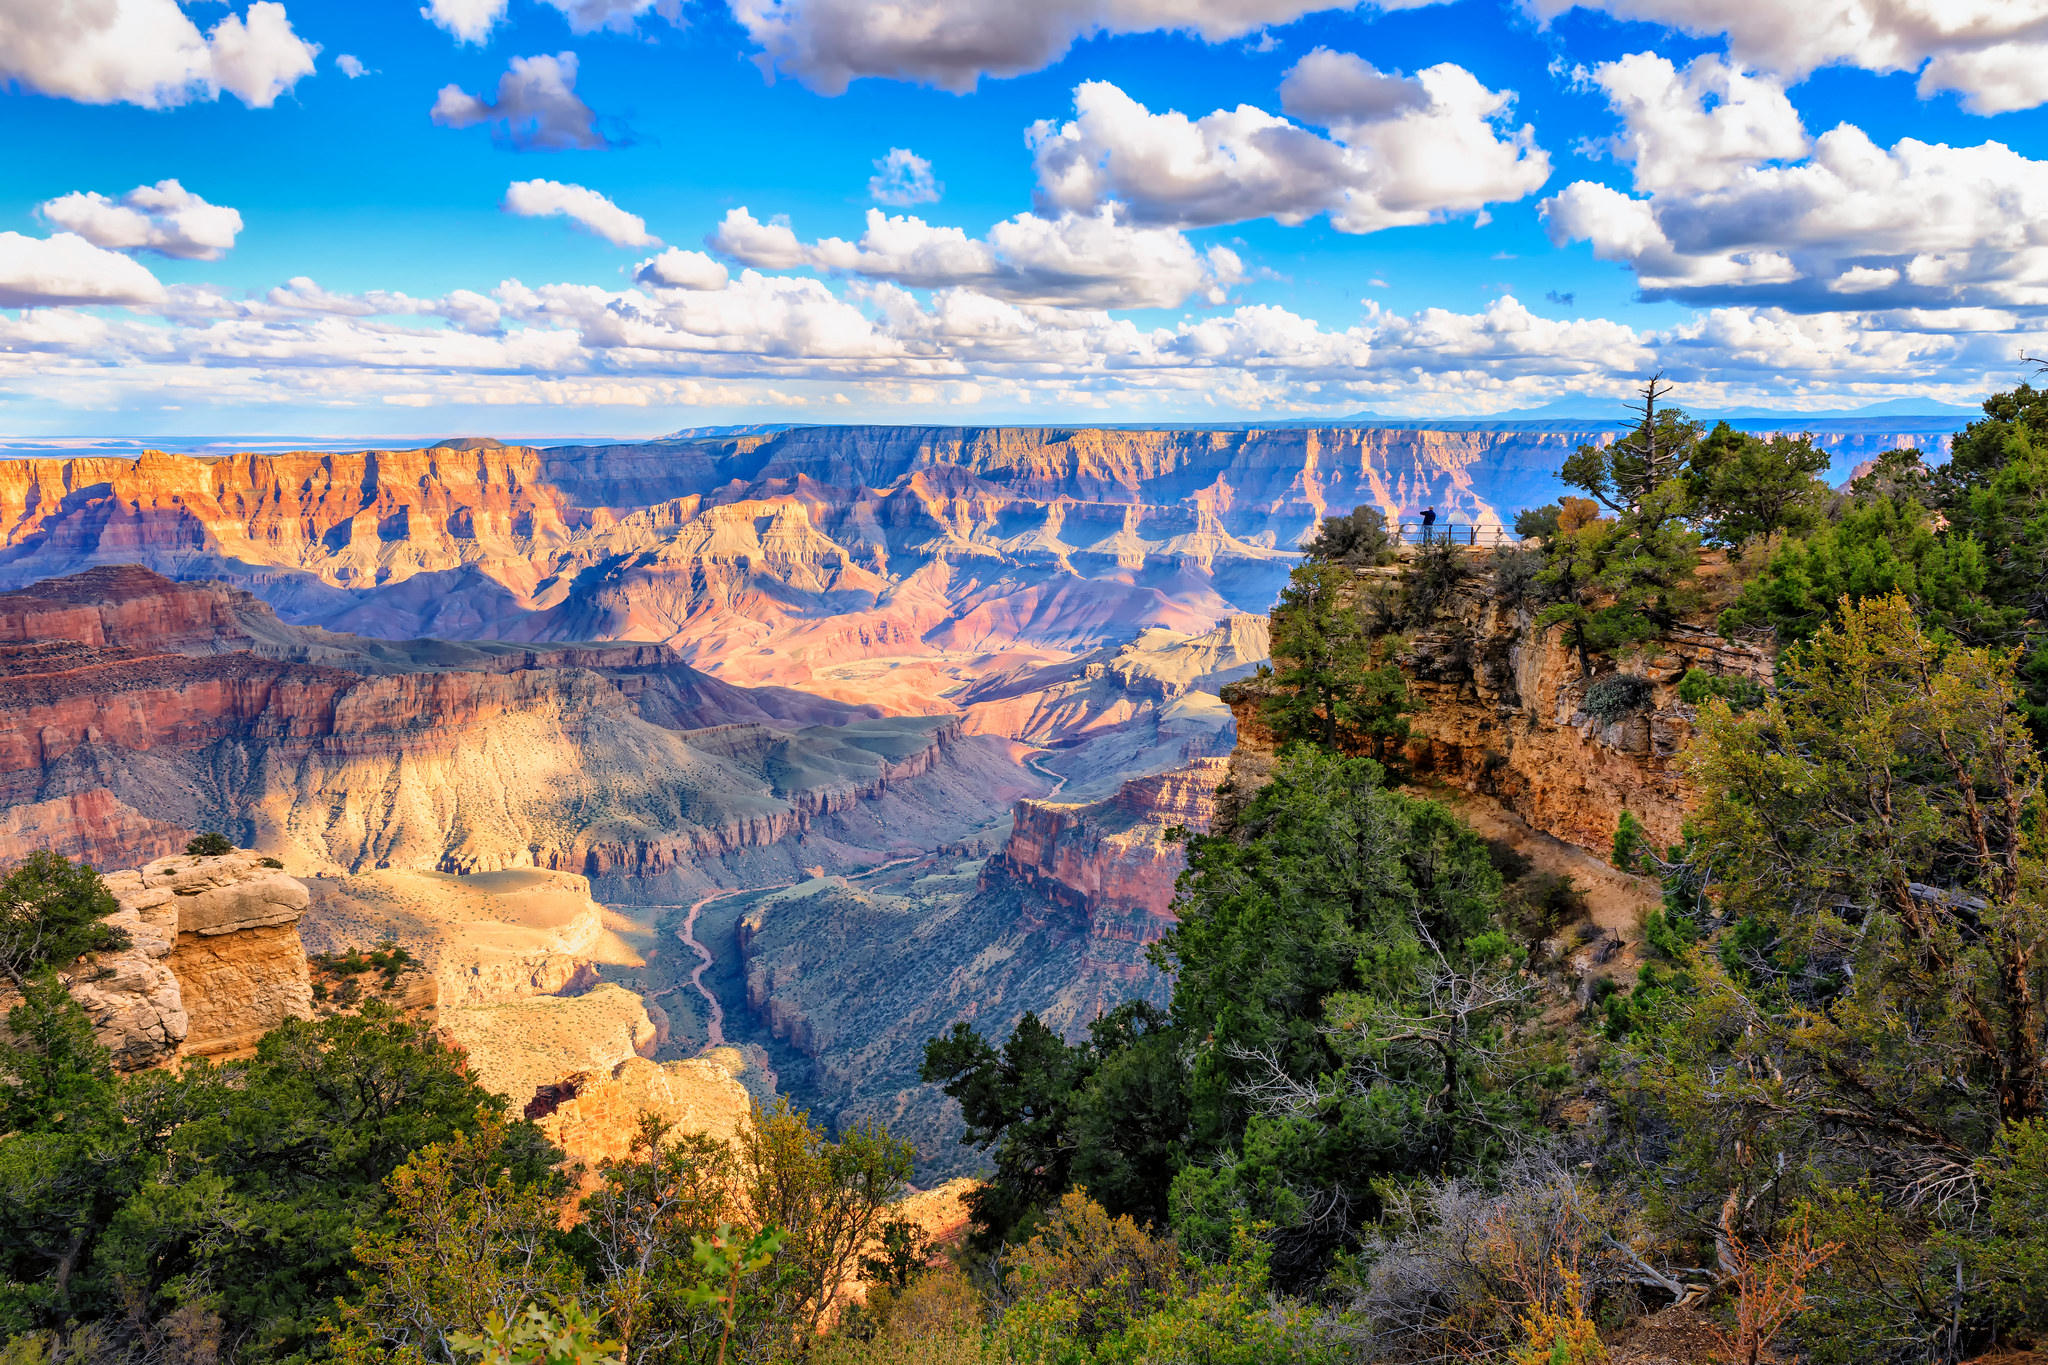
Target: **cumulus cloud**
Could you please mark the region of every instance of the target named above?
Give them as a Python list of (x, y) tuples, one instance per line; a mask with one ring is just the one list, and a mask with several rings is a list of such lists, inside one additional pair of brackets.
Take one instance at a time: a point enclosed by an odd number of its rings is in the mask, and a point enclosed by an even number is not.
[(604, 195), (582, 186), (543, 179), (512, 182), (503, 200), (504, 210), (525, 217), (564, 216), (595, 235), (621, 247), (645, 247), (659, 245), (659, 239), (648, 233), (643, 219), (620, 208)]
[[(680, 21), (680, 0), (544, 0), (563, 15), (572, 32), (580, 35), (600, 30), (631, 31), (642, 15), (655, 10), (674, 20)], [(482, 44), (506, 13), (510, 0), (430, 0), (420, 13), (462, 42)]]
[(1329, 127), (1329, 137), (1248, 104), (1191, 119), (1175, 110), (1155, 113), (1108, 82), (1086, 82), (1075, 91), (1075, 118), (1060, 125), (1042, 120), (1030, 130), (1041, 202), (1048, 207), (1083, 213), (1114, 202), (1138, 223), (1207, 226), (1269, 216), (1292, 225), (1324, 213), (1338, 230), (1354, 234), (1436, 221), (1525, 197), (1540, 188), (1549, 175), (1549, 160), (1529, 126), (1506, 127), (1513, 94), (1491, 90), (1454, 63), (1434, 66), (1409, 77), (1383, 75), (1356, 56), (1319, 50), (1297, 64), (1281, 88), (1288, 107)]
[(1650, 57), (1602, 82), (1625, 120), (1616, 150), (1635, 161), (1641, 198), (1587, 180), (1574, 183), (1540, 206), (1555, 242), (1588, 241), (1596, 257), (1628, 265), (1648, 297), (1751, 302), (1811, 310), (1840, 309), (1849, 295), (1858, 307), (2040, 307), (2048, 304), (2048, 162), (2033, 160), (1996, 141), (1963, 148), (1906, 138), (1886, 150), (1846, 122), (1813, 140), (1810, 157), (1781, 164), (1794, 146), (1795, 128), (1769, 88), (1740, 97), (1748, 111), (1717, 127), (1714, 120), (1735, 89), (1725, 68), (1696, 64), (1683, 74)]
[(906, 207), (939, 201), (944, 187), (935, 180), (930, 162), (907, 148), (891, 148), (886, 156), (873, 162), (876, 172), (868, 183), (869, 196), (879, 203), (897, 207)]
[(204, 35), (174, 0), (99, 0), (95, 3), (44, 3), (35, 0), (0, 5), (0, 78), (44, 93), (93, 104), (128, 103), (159, 109), (230, 93), (253, 107), (269, 107), (301, 78), (312, 73), (319, 48), (294, 34), (284, 6), (272, 0), (254, 0), (243, 15), (228, 13)]
[(641, 16), (651, 11), (657, 12), (674, 22), (680, 22), (680, 0), (545, 0), (563, 14), (573, 33), (582, 34), (600, 30), (631, 31)]
[(368, 69), (361, 59), (352, 54), (344, 53), (337, 56), (336, 63), (337, 67), (347, 79), (353, 80), (368, 74)]
[(1226, 247), (1199, 250), (1178, 230), (1123, 225), (1107, 206), (1091, 214), (1064, 213), (1051, 219), (1027, 212), (993, 226), (984, 238), (972, 238), (963, 230), (869, 209), (864, 234), (855, 242), (833, 237), (805, 243), (785, 221), (759, 222), (744, 207), (730, 210), (710, 240), (713, 248), (749, 265), (776, 271), (807, 267), (925, 289), (971, 288), (997, 299), (1036, 304), (1108, 308), (1175, 307), (1193, 295), (1220, 304), (1229, 286), (1246, 278), (1241, 260)]
[(1395, 74), (1382, 73), (1357, 55), (1319, 47), (1298, 61), (1284, 76), (1280, 90), (1283, 111), (1293, 117), (1323, 127), (1378, 120), (1430, 105), (1430, 95), (1420, 82)]
[(1739, 65), (1797, 79), (1823, 66), (1850, 65), (1880, 72), (1917, 71), (1922, 96), (1954, 90), (1974, 112), (1987, 114), (2033, 107), (2048, 100), (2048, 0), (1799, 0), (1795, 3), (1729, 3), (1725, 0), (1523, 0), (1527, 8), (1545, 21), (1575, 7), (1598, 9), (1619, 17), (1658, 23), (1700, 36), (1726, 35), (1730, 55)]
[[(1028, 0), (733, 0), (732, 11), (761, 51), (756, 60), (766, 73), (783, 72), (824, 93), (841, 94), (854, 78), (881, 77), (922, 82), (955, 92), (971, 91), (982, 76), (1012, 76), (1049, 66), (1085, 35), (1180, 31), (1214, 42), (1243, 37), (1268, 26), (1288, 24), (1311, 12), (1355, 8), (1360, 0)], [(1406, 9), (1437, 0), (1379, 0), (1374, 9)]]
[(491, 100), (472, 95), (451, 84), (441, 88), (430, 114), (435, 123), (459, 129), (486, 123), (496, 125), (499, 136), (512, 147), (522, 150), (592, 149), (607, 146), (609, 141), (597, 130), (595, 113), (573, 92), (578, 63), (573, 51), (512, 59)]
[(95, 192), (75, 192), (44, 202), (37, 212), (52, 225), (101, 247), (123, 250), (145, 250), (183, 259), (217, 260), (232, 248), (243, 223), (237, 209), (214, 205), (186, 189), (175, 179), (165, 179), (152, 186), (140, 186), (114, 199)]
[(431, 0), (419, 13), (464, 43), (482, 43), (509, 8), (509, 0)]
[(1707, 190), (1723, 187), (1761, 163), (1802, 158), (1811, 146), (1798, 113), (1778, 82), (1745, 73), (1715, 55), (1698, 58), (1682, 72), (1658, 54), (1642, 51), (1595, 67), (1581, 78), (1603, 91), (1622, 123), (1622, 131), (1599, 146), (1633, 167), (1635, 186), (1640, 191)]
[[(1815, 393), (1881, 397), (1933, 389), (1961, 397), (1993, 373), (2006, 380), (2013, 348), (2043, 340), (2002, 311), (1879, 309), (1816, 316), (1751, 306), (1717, 308), (1657, 332), (1599, 318), (1541, 319), (1507, 295), (1472, 314), (1432, 308), (1405, 315), (1368, 304), (1353, 323), (1334, 326), (1274, 305), (1249, 305), (1167, 326), (1144, 326), (1097, 308), (1030, 305), (959, 285), (918, 294), (897, 283), (782, 277), (750, 269), (698, 288), (502, 283), (490, 291), (416, 300), (397, 293), (338, 294), (299, 278), (261, 297), (238, 300), (184, 285), (140, 315), (45, 306), (0, 319), (0, 390), (31, 382), (44, 402), (145, 401), (166, 391), (248, 403), (355, 404), (657, 403), (715, 390), (728, 402), (911, 404), (920, 408), (991, 401), (1130, 413), (1351, 410), (1368, 401), (1462, 416), (1573, 393), (1625, 393), (1642, 370), (1657, 365), (1682, 382), (1687, 403)], [(704, 265), (665, 251), (641, 270), (690, 276)], [(104, 265), (140, 270), (131, 259), (106, 252)]]
[(730, 278), (729, 272), (724, 265), (705, 253), (675, 248), (669, 248), (658, 255), (640, 263), (636, 268), (634, 279), (639, 283), (658, 289), (717, 290), (725, 288)]
[(144, 266), (124, 254), (106, 249), (70, 232), (39, 239), (12, 232), (0, 232), (0, 307), (29, 308), (73, 304), (153, 304), (166, 298), (164, 287)]

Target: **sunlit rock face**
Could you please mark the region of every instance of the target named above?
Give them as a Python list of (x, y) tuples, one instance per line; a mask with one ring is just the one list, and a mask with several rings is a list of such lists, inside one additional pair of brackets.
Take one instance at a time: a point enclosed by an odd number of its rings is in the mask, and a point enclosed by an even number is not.
[(46, 847), (105, 866), (130, 865), (180, 849), (195, 829), (218, 829), (306, 870), (343, 873), (383, 867), (461, 872), (544, 867), (615, 879), (689, 872), (712, 860), (802, 836), (814, 822), (965, 765), (1012, 774), (989, 785), (988, 801), (1003, 805), (1043, 781), (1020, 770), (1001, 740), (965, 735), (956, 716), (902, 717), (784, 692), (759, 693), (713, 680), (662, 646), (463, 646), (428, 640), (391, 644), (285, 625), (253, 595), (217, 584), (175, 583), (133, 566), (99, 568), (0, 598), (0, 863)]
[(126, 933), (129, 943), (66, 968), (67, 983), (117, 1067), (130, 1071), (189, 1057), (223, 1057), (248, 1052), (262, 1035), (287, 1019), (310, 1017), (313, 1004), (308, 962), (297, 926), (310, 901), (307, 886), (254, 855), (239, 852), (218, 856), (179, 855), (158, 859), (140, 868), (108, 873), (103, 880), (120, 907), (106, 922)]

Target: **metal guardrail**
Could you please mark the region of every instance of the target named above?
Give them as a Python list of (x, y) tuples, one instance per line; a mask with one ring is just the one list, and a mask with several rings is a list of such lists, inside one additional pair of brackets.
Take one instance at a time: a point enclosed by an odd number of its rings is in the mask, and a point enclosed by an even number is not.
[(1433, 543), (1480, 547), (1518, 544), (1520, 539), (1503, 526), (1482, 526), (1442, 523), (1426, 526), (1421, 523), (1402, 523), (1392, 528), (1398, 542), (1403, 545), (1416, 546)]

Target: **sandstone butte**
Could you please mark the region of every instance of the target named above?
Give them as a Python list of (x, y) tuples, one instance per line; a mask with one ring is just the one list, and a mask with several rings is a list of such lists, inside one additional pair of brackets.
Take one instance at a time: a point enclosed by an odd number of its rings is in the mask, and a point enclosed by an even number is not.
[(1176, 880), (1186, 864), (1184, 847), (1166, 836), (1175, 827), (1196, 833), (1206, 832), (1214, 815), (1214, 795), (1229, 763), (1225, 758), (1199, 758), (1166, 773), (1125, 782), (1112, 796), (1094, 803), (1066, 803), (1027, 799), (1017, 804), (1012, 834), (982, 872), (984, 885), (1006, 879), (1031, 888), (1053, 904), (1088, 915), (1093, 936), (1147, 942), (1160, 936), (1171, 923)]

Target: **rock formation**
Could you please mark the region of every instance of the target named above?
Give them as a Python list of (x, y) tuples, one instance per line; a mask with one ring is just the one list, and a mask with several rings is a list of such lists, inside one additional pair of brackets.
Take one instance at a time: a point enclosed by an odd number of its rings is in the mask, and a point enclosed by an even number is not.
[(445, 1010), (527, 996), (570, 994), (597, 984), (599, 967), (639, 965), (640, 954), (619, 935), (608, 912), (591, 898), (588, 880), (574, 873), (522, 870), (467, 875), (382, 868), (343, 878), (310, 879), (314, 902), (300, 928), (309, 950), (327, 955), (386, 941), (404, 948), (434, 978), (436, 1003)]
[[(304, 867), (338, 873), (381, 866), (475, 872), (537, 865), (615, 877), (670, 873), (803, 834), (815, 820), (926, 776), (958, 749), (1001, 751), (1000, 743), (964, 737), (956, 719), (876, 719), (861, 709), (714, 684), (672, 654), (571, 647), (546, 653), (414, 643), (412, 650), (286, 626), (248, 594), (214, 585), (177, 584), (133, 568), (96, 570), (0, 599), (0, 862), (41, 846), (106, 864), (180, 848), (193, 828), (220, 828)], [(731, 699), (744, 724), (701, 724)]]
[[(1768, 685), (1773, 673), (1773, 652), (1763, 645), (1728, 639), (1698, 624), (1680, 624), (1621, 660), (1599, 660), (1589, 676), (1555, 630), (1538, 630), (1531, 609), (1499, 600), (1490, 573), (1481, 570), (1466, 578), (1434, 622), (1413, 632), (1398, 661), (1418, 702), (1404, 758), (1416, 775), (1490, 798), (1540, 832), (1602, 855), (1609, 849), (1621, 810), (1633, 814), (1660, 843), (1676, 842), (1692, 799), (1673, 761), (1689, 739), (1697, 709), (1680, 699), (1677, 685), (1688, 669)], [(1238, 741), (1219, 804), (1219, 819), (1227, 823), (1265, 780), (1273, 760), (1273, 742), (1259, 707), (1271, 684), (1246, 679), (1223, 691), (1237, 719)], [(1604, 680), (1619, 677), (1640, 680), (1622, 714), (1603, 719), (1587, 711), (1587, 695)], [(1396, 570), (1366, 570), (1363, 577), (1392, 576)]]
[(552, 1141), (593, 1170), (606, 1161), (628, 1156), (644, 1115), (650, 1115), (672, 1126), (673, 1132), (734, 1141), (751, 1121), (752, 1098), (736, 1076), (744, 1064), (734, 1049), (717, 1049), (698, 1058), (658, 1063), (638, 1056), (627, 1058), (610, 1070), (570, 1077), (563, 1097), (538, 1118), (539, 1125)]
[(107, 921), (128, 933), (129, 948), (101, 954), (70, 975), (69, 985), (120, 1068), (132, 1070), (186, 1057), (221, 1057), (251, 1050), (260, 1036), (286, 1019), (311, 1015), (312, 1000), (307, 958), (296, 927), (310, 900), (307, 887), (251, 854), (235, 853), (215, 857), (173, 856), (103, 878), (122, 908)]
[(1206, 831), (1214, 814), (1214, 792), (1226, 773), (1226, 758), (1200, 758), (1169, 772), (1125, 782), (1111, 798), (1088, 804), (1030, 800), (1018, 802), (1012, 833), (1000, 852), (989, 860), (982, 874), (984, 886), (1009, 879), (1048, 902), (1086, 916), (1095, 935), (1150, 941), (1170, 926), (1176, 881), (1186, 862), (1184, 846), (1166, 837), (1174, 827), (1197, 833)]

